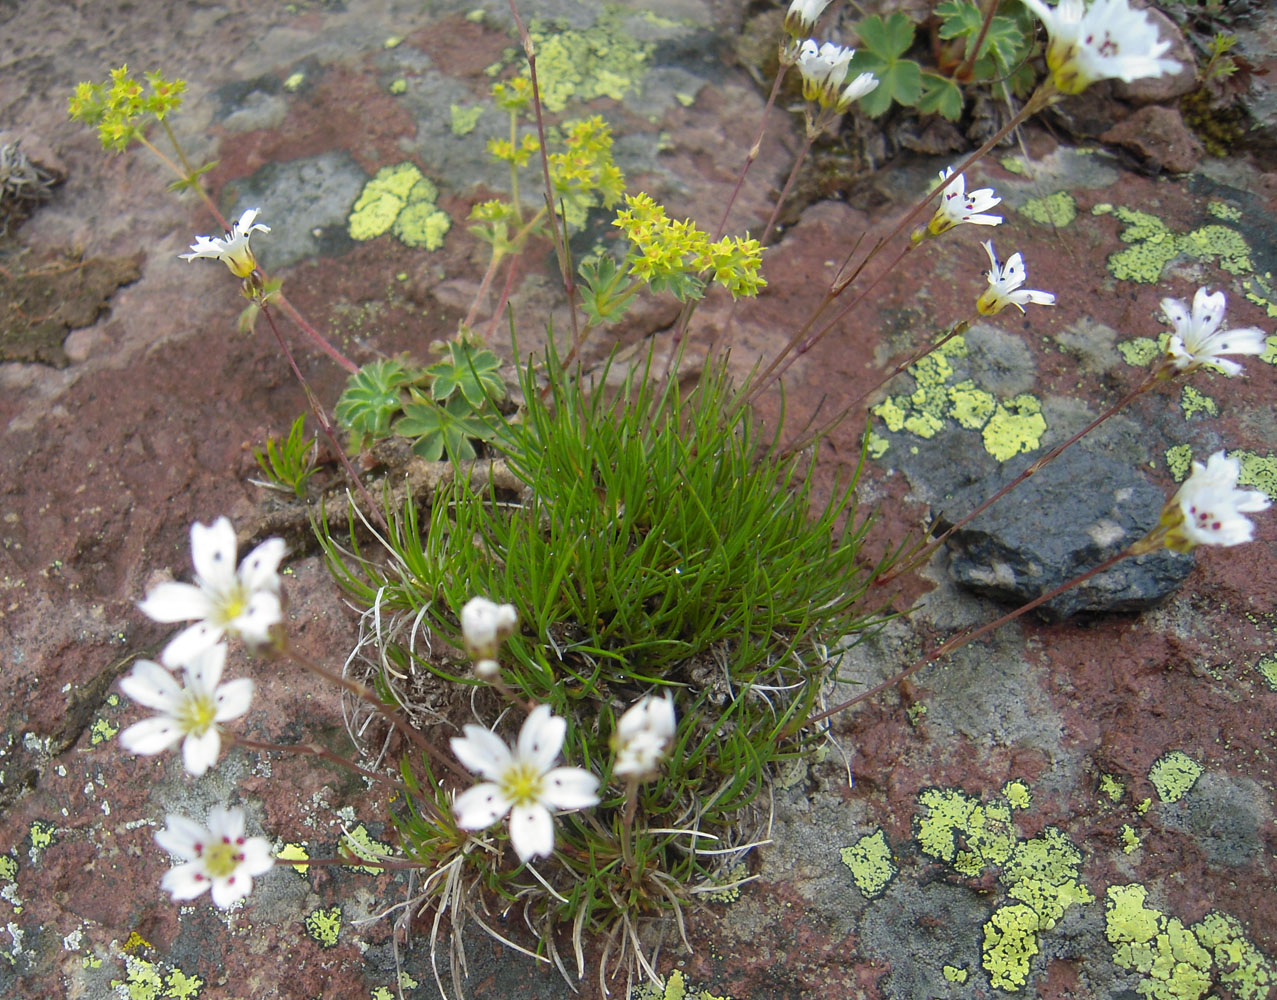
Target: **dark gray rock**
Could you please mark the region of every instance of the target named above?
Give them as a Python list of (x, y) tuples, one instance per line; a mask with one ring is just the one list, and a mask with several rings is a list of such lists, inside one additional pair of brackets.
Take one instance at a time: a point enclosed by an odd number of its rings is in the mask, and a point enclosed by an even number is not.
[[(1127, 464), (1076, 447), (1070, 449), (952, 536), (949, 572), (957, 582), (987, 597), (1021, 605), (1049, 592), (1121, 551), (1154, 527), (1167, 497)], [(1046, 621), (1058, 621), (1080, 612), (1136, 611), (1153, 605), (1175, 590), (1193, 568), (1193, 557), (1162, 551), (1121, 561), (1109, 570), (1041, 605), (1035, 612)], [(1026, 456), (1004, 464), (998, 474), (958, 490), (945, 504), (950, 524), (1008, 483), (1039, 456)]]

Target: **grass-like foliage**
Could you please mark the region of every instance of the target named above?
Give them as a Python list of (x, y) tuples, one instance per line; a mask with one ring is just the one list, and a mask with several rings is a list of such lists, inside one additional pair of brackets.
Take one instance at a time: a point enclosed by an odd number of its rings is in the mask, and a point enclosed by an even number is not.
[[(501, 711), (502, 700), (471, 673), (460, 650), (459, 609), (476, 593), (515, 603), (522, 627), (506, 646), (501, 679), (517, 697), (547, 706), (568, 721), (564, 758), (601, 776), (600, 807), (559, 817), (555, 854), (530, 872), (501, 847), (508, 833), (500, 823), (480, 835), (485, 850), (408, 803), (398, 816), (406, 854), (441, 874), (431, 884), (439, 905), (465, 908), (476, 900), (458, 886), (483, 883), (495, 899), (518, 900), (551, 950), (557, 928), (572, 928), (576, 953), (590, 931), (642, 962), (642, 927), (706, 889), (756, 830), (755, 800), (766, 791), (773, 766), (808, 752), (813, 733), (800, 730), (831, 676), (823, 641), (853, 635), (875, 623), (862, 598), (878, 569), (858, 558), (868, 521), (856, 518), (854, 476), (813, 512), (812, 460), (786, 457), (773, 442), (759, 439), (749, 410), (731, 410), (731, 388), (722, 372), (709, 369), (689, 391), (641, 366), (610, 389), (604, 373), (588, 384), (562, 368), (552, 352), (543, 368), (523, 367), (523, 417), (504, 426), (495, 444), (523, 489), (517, 502), (462, 480), (437, 497), (427, 513), (390, 509), (386, 552), (345, 551), (320, 527), (332, 570), (347, 591), (368, 610), (369, 669), (379, 690), (445, 737), (475, 712), (485, 725)], [(635, 823), (622, 820), (628, 787), (611, 775), (617, 716), (653, 689), (671, 692), (678, 714), (677, 735), (659, 777), (638, 787)], [(425, 759), (404, 765), (413, 787), (449, 810), (437, 766)], [(455, 697), (419, 704), (422, 671), (454, 686)]]
[(268, 439), (264, 450), (254, 449), (254, 457), (271, 487), (294, 494), (298, 500), (306, 500), (309, 481), (317, 470), (317, 458), (318, 446), (316, 437), (306, 435), (304, 430), (305, 416), (303, 412), (293, 423), (287, 436), (281, 439), (271, 435)]

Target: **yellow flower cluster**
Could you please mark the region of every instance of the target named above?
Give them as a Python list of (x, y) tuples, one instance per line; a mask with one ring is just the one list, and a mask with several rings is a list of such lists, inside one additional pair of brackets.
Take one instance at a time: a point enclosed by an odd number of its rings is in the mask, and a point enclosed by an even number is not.
[(757, 240), (726, 237), (714, 242), (690, 220), (670, 220), (662, 207), (646, 193), (626, 197), (627, 208), (618, 213), (614, 225), (621, 229), (634, 246), (627, 259), (631, 274), (648, 282), (656, 290), (671, 290), (682, 300), (701, 297), (705, 280), (713, 280), (728, 289), (734, 297), (755, 295), (766, 283), (759, 273), (762, 248)]
[(122, 152), (139, 132), (137, 120), (149, 114), (160, 120), (179, 107), (186, 84), (184, 80), (167, 80), (157, 71), (144, 74), (151, 93), (144, 95), (142, 85), (129, 76), (127, 64), (110, 72), (110, 83), (80, 82), (68, 102), (68, 113), (71, 118), (97, 127), (103, 148)]
[(569, 122), (563, 126), (565, 152), (551, 153), (548, 158), (551, 179), (556, 195), (570, 205), (589, 207), (600, 202), (608, 209), (618, 202), (624, 193), (624, 176), (611, 157), (613, 141), (610, 127), (600, 115)]

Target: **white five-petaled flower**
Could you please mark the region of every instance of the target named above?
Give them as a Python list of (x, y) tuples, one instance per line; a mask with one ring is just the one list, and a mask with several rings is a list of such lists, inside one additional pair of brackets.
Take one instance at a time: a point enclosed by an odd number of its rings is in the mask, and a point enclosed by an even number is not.
[(174, 622), (197, 619), (197, 623), (181, 631), (165, 648), (160, 658), (169, 667), (188, 662), (197, 654), (215, 645), (225, 635), (237, 635), (252, 647), (263, 644), (270, 639), (270, 629), (282, 620), (277, 568), (286, 551), (283, 539), (271, 538), (254, 548), (235, 570), (237, 540), (229, 519), (222, 517), (208, 527), (197, 522), (191, 528), (192, 559), (196, 573), (195, 584), (171, 582), (155, 586), (138, 608), (157, 622)]
[(814, 40), (806, 39), (800, 48), (797, 63), (802, 78), (804, 99), (816, 103), (823, 109), (832, 109), (838, 113), (845, 112), (852, 102), (876, 88), (879, 81), (870, 73), (863, 73), (844, 87), (849, 65), (854, 55), (854, 49), (843, 47), (831, 42), (818, 46)]
[(129, 675), (121, 680), (121, 689), (133, 700), (161, 714), (129, 726), (120, 736), (121, 743), (129, 752), (141, 755), (157, 755), (182, 741), (184, 766), (191, 775), (201, 776), (217, 761), (221, 747), (221, 724), (243, 715), (251, 705), (253, 682), (245, 677), (220, 684), (226, 657), (226, 645), (219, 643), (193, 656), (184, 667), (184, 684), (180, 684), (164, 666), (145, 660), (138, 661)]
[(264, 837), (245, 837), (245, 818), (242, 810), (216, 807), (209, 812), (207, 828), (180, 815), (170, 814), (166, 817), (167, 828), (155, 834), (155, 841), (163, 848), (184, 861), (164, 875), (161, 885), (177, 901), (193, 900), (211, 887), (212, 902), (221, 909), (248, 895), (252, 887), (252, 879), (267, 872), (274, 864), (269, 843)]
[(491, 677), (496, 675), (499, 669), (496, 659), (500, 644), (514, 633), (518, 624), (518, 610), (511, 604), (498, 604), (482, 596), (475, 596), (462, 607), (460, 618), (463, 640), (468, 654), (474, 659), (476, 672), (482, 677)]
[(1134, 11), (1127, 0), (1095, 0), (1087, 7), (1082, 0), (1062, 0), (1053, 8), (1040, 0), (1023, 0), (1024, 4), (1042, 21), (1048, 35), (1047, 63), (1057, 90), (1065, 94), (1077, 94), (1100, 79), (1113, 78), (1127, 81), (1179, 72), (1179, 61), (1163, 57), (1172, 44), (1159, 38), (1158, 30), (1146, 11)]
[(244, 211), (231, 230), (222, 238), (199, 235), (190, 247), (191, 252), (179, 255), (182, 259), (213, 258), (222, 260), (237, 277), (248, 278), (256, 268), (256, 260), (249, 246), (249, 237), (253, 231), (271, 232), (269, 227), (255, 221), (260, 209), (255, 208)]
[(1162, 312), (1174, 328), (1167, 346), (1168, 361), (1178, 370), (1188, 372), (1203, 366), (1213, 367), (1230, 377), (1241, 373), (1242, 366), (1221, 356), (1230, 354), (1259, 355), (1266, 349), (1265, 333), (1256, 327), (1221, 331), (1225, 308), (1225, 297), (1222, 291), (1211, 294), (1206, 287), (1197, 289), (1190, 314), (1186, 302), (1168, 297), (1161, 301)]
[(667, 692), (662, 698), (646, 696), (625, 712), (618, 721), (613, 743), (616, 756), (612, 774), (638, 779), (655, 773), (676, 733), (676, 718), (672, 699)]
[(791, 0), (784, 22), (784, 30), (792, 37), (796, 39), (810, 34), (830, 0)]
[(458, 826), (467, 830), (485, 829), (510, 812), (510, 841), (521, 862), (553, 853), (554, 837), (551, 810), (576, 810), (598, 804), (598, 779), (583, 768), (552, 766), (560, 754), (566, 731), (566, 720), (553, 715), (548, 705), (535, 707), (524, 723), (513, 751), (494, 732), (476, 725), (465, 725), (464, 736), (450, 739), (453, 753), (467, 769), (487, 779), (456, 797), (453, 807)]
[(1270, 505), (1269, 499), (1259, 491), (1240, 490), (1236, 488), (1241, 469), (1239, 459), (1227, 457), (1222, 450), (1211, 455), (1205, 465), (1194, 461), (1191, 474), (1162, 512), (1160, 524), (1166, 530), (1165, 546), (1177, 552), (1187, 552), (1199, 545), (1231, 546), (1248, 542), (1253, 536), (1253, 525), (1243, 514), (1266, 510)]
[(940, 172), (939, 179), (942, 183), (948, 181), (942, 193), (937, 209), (925, 230), (920, 229), (912, 236), (915, 244), (930, 236), (937, 236), (961, 224), (995, 226), (1003, 222), (1002, 217), (985, 213), (1002, 201), (991, 188), (978, 189), (970, 192), (966, 191), (964, 174), (955, 175), (951, 166)]
[(982, 243), (989, 258), (991, 268), (987, 275), (989, 286), (980, 296), (977, 302), (977, 310), (983, 315), (993, 315), (1014, 304), (1023, 314), (1025, 304), (1054, 305), (1055, 294), (1037, 290), (1020, 288), (1027, 277), (1021, 253), (1015, 253), (1001, 266), (997, 260), (992, 241)]

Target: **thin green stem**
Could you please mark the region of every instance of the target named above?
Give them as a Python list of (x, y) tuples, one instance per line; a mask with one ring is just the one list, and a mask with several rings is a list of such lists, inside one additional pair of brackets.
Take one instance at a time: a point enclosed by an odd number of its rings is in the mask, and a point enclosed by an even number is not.
[(258, 303), (295, 377), (303, 389), (312, 412), (351, 480), (362, 496), (371, 516), (384, 531), (389, 529), (379, 507), (354, 469), (344, 449), (337, 438), (335, 429), (329, 420), (325, 409), (313, 392), (297, 364), (293, 354), (274, 319), (273, 314), (264, 298), (259, 298)]
[(1160, 379), (1156, 371), (1147, 376), (1141, 383), (1089, 424), (1044, 455), (972, 511), (930, 542), (904, 563), (875, 581), (875, 585), (883, 585), (922, 564), (941, 545), (957, 531), (1058, 457), (1068, 448), (1118, 412), (1140, 395), (1150, 390)]
[(1131, 547), (1121, 552), (1082, 574), (1031, 601), (1012, 612), (961, 635), (948, 640), (896, 674), (865, 692), (806, 719), (808, 725), (816, 723), (877, 695), (882, 691), (897, 685), (927, 664), (958, 649), (1047, 602), (1074, 587), (1109, 569), (1122, 560), (1135, 554)]
[(229, 738), (234, 744), (245, 748), (266, 752), (277, 752), (321, 758), (353, 771), (369, 779), (386, 784), (401, 791), (406, 790), (402, 782), (387, 775), (366, 769), (343, 757), (317, 744), (279, 744), (254, 740), (237, 734), (229, 734)]
[[(336, 685), (373, 707), (398, 731), (416, 747), (467, 784), (472, 781), (472, 776), (456, 761), (438, 749), (369, 687), (322, 666), (299, 653), (286, 641), (280, 653), (292, 662)], [(431, 810), (437, 812), (437, 807), (428, 799), (422, 799)]]

